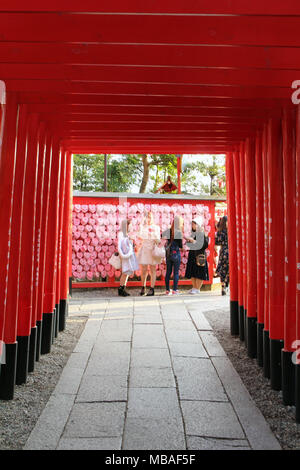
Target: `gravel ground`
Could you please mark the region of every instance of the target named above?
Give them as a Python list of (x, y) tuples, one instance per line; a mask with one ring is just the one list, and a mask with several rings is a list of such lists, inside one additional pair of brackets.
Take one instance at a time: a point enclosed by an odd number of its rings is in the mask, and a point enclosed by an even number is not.
[(65, 331), (59, 333), (52, 346), (50, 354), (42, 355), (39, 361), (35, 363), (35, 368), (34, 372), (29, 374), (26, 384), (15, 387), (15, 396), (13, 400), (9, 401), (0, 401), (0, 450), (21, 450), (28, 438), (58, 381), (63, 368), (64, 367), (82, 332), (87, 318), (73, 316), (67, 319)]
[(258, 366), (256, 359), (252, 359), (248, 357), (244, 342), (240, 341), (239, 337), (233, 337), (230, 333), (230, 316), (228, 310), (215, 310), (204, 313), (210, 323), (219, 341), (242, 380), (249, 393), (269, 424), (273, 432), (277, 438), (282, 448), (286, 450), (300, 450), (300, 428), (295, 421), (295, 407), (289, 406), (284, 406), (282, 400), (282, 392), (275, 391), (271, 389), (269, 380), (263, 376), (263, 372), (262, 368)]
[[(41, 356), (40, 362), (36, 363), (34, 373), (30, 374), (26, 384), (16, 387), (14, 401), (0, 401), (0, 450), (18, 450), (22, 448), (56, 385), (65, 364), (83, 330), (87, 316), (77, 316), (73, 314), (68, 317), (65, 332), (60, 332), (53, 345), (51, 353)], [(250, 394), (272, 429), (283, 449), (290, 450), (300, 450), (300, 429), (295, 422), (295, 408), (282, 405), (281, 393), (272, 390), (268, 379), (264, 378), (262, 370), (257, 364), (256, 360), (248, 358), (244, 343), (240, 341), (238, 337), (232, 337), (230, 333), (230, 325), (229, 310), (220, 309), (205, 313), (219, 341), (241, 378)], [(116, 296), (116, 288), (111, 289), (93, 290), (73, 290), (72, 300)], [(140, 288), (130, 288), (131, 295), (137, 295)], [(159, 294), (163, 292), (163, 288), (155, 290)]]

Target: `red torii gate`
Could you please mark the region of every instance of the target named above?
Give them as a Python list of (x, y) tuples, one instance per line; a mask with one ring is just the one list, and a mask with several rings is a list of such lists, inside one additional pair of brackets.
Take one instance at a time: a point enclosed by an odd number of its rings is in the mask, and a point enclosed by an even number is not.
[(284, 403), (296, 404), (298, 422), (300, 418), (299, 360), (294, 356), (300, 339), (299, 288), (299, 183), (300, 172), (299, 145), (300, 120), (298, 106), (291, 102), (292, 84), (298, 78), (300, 55), (300, 5), (297, 0), (271, 1), (218, 0), (214, 2), (167, 0), (163, 2), (114, 0), (110, 2), (66, 0), (39, 1), (3, 0), (0, 6), (1, 41), (0, 45), (1, 115), (0, 152), (0, 286), (0, 346), (6, 345), (6, 364), (1, 367), (0, 398), (12, 398), (15, 381), (23, 383), (39, 355), (50, 351), (53, 338), (64, 324), (67, 305), (71, 186), (71, 153), (210, 153), (227, 155), (227, 166), (231, 284), (231, 331), (245, 341), (249, 355), (257, 358), (273, 388), (283, 390)]

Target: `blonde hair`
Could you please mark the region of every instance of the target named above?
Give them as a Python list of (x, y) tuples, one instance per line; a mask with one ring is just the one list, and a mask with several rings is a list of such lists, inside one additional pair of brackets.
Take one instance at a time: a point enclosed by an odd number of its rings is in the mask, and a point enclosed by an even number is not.
[(143, 221), (143, 225), (146, 225), (148, 222), (148, 218), (150, 215), (151, 220), (150, 224), (153, 224), (154, 220), (154, 217), (152, 212), (150, 211), (145, 211)]

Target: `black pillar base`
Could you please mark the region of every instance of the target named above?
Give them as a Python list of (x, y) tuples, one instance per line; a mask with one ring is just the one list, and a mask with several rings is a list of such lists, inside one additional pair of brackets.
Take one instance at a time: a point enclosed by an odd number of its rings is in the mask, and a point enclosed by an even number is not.
[(238, 302), (236, 301), (230, 301), (230, 319), (231, 331), (231, 335), (234, 336), (239, 334), (239, 313)]
[(54, 336), (56, 339), (58, 335), (59, 317), (59, 306), (61, 305), (57, 304), (55, 306), (55, 314), (54, 331)]
[(17, 357), (16, 380), (16, 384), (19, 385), (26, 383), (28, 374), (29, 352), (30, 340), (30, 336), (18, 336), (17, 338), (18, 346)]
[(239, 306), (239, 337), (241, 341), (244, 341), (244, 308), (243, 306)]
[(263, 332), (263, 373), (266, 378), (270, 379), (270, 348), (269, 331), (265, 330)]
[(257, 356), (257, 318), (255, 317), (247, 317), (247, 325), (246, 329), (247, 335), (247, 348), (248, 356), (251, 358), (256, 358)]
[(44, 313), (43, 316), (42, 329), (41, 350), (41, 354), (46, 354), (50, 352), (51, 350), (53, 331), (53, 326), (54, 314), (53, 312), (51, 313)]
[(283, 340), (278, 340), (270, 339), (270, 372), (271, 388), (278, 391), (281, 390), (281, 351), (284, 345)]
[(66, 327), (66, 320), (68, 309), (68, 305), (67, 300), (60, 300), (59, 311), (59, 323), (58, 328), (59, 326), (59, 331), (64, 331)]
[(55, 338), (56, 322), (57, 313), (56, 306), (55, 307), (53, 313), (53, 317), (52, 330), (53, 328), (52, 333), (52, 345), (54, 342)]
[(247, 349), (247, 312), (245, 308), (244, 310), (244, 336), (245, 346)]
[(41, 353), (41, 349), (42, 331), (42, 321), (37, 321), (36, 325), (37, 329), (37, 334), (36, 351), (36, 361), (39, 361)]
[(69, 280), (69, 295), (72, 296), (72, 277), (70, 277)]
[(281, 360), (282, 382), (282, 387), (283, 401), (284, 405), (295, 405), (295, 365), (292, 360), (293, 352), (282, 350), (281, 351)]
[(295, 398), (296, 414), (295, 416), (297, 424), (298, 423), (300, 423), (300, 364), (296, 364), (295, 367), (295, 380), (296, 384), (295, 391)]
[(257, 324), (257, 362), (260, 367), (263, 367), (263, 336), (264, 324), (258, 323)]
[(18, 346), (17, 342), (12, 344), (5, 344), (5, 364), (1, 364), (0, 387), (0, 400), (12, 400), (14, 397), (14, 392), (16, 380), (17, 353)]
[(30, 341), (29, 356), (28, 371), (29, 373), (34, 371), (35, 360), (36, 356), (37, 336), (37, 327), (33, 327), (31, 330)]

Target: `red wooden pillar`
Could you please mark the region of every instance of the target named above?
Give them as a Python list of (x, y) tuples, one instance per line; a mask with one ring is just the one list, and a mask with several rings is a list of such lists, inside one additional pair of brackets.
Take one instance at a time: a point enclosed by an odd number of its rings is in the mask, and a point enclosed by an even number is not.
[[(0, 287), (0, 356), (1, 360), (7, 354), (15, 355), (15, 348), (11, 351), (4, 349), (4, 331), (6, 307), (8, 265), (9, 261), (10, 247), (11, 220), (13, 204), (14, 180), (15, 174), (16, 152), (17, 133), (19, 112), (17, 100), (17, 95), (14, 93), (9, 93), (5, 96), (4, 90), (2, 86), (1, 99), (2, 109), (0, 143), (0, 223), (1, 230), (0, 233)], [(1, 387), (0, 393), (7, 393)]]
[(1, 399), (13, 399), (16, 376), (17, 352), (17, 318), (19, 294), (20, 256), (21, 240), (21, 231), (23, 212), (23, 207), (24, 185), (27, 153), (26, 148), (27, 124), (27, 105), (20, 105), (19, 114), (19, 120), (17, 140), (16, 161), (13, 204), (11, 232), (11, 245), (13, 248), (10, 253), (7, 287), (6, 317), (4, 328), (4, 341), (6, 345), (6, 361), (1, 370), (0, 383), (0, 395)]
[(238, 296), (238, 278), (237, 245), (237, 236), (236, 213), (235, 201), (236, 197), (236, 190), (234, 178), (234, 168), (233, 153), (231, 152), (226, 155), (226, 176), (227, 198), (228, 222), (228, 235), (229, 257), (229, 268), (230, 290), (230, 312), (231, 334), (234, 335), (239, 335), (239, 319)]
[(269, 331), (269, 221), (269, 186), (268, 163), (268, 149), (267, 128), (265, 124), (262, 137), (262, 148), (263, 170), (263, 189), (264, 211), (264, 258), (265, 262), (264, 289), (264, 320), (263, 343), (263, 370), (265, 378), (270, 378), (270, 354)]
[(275, 390), (281, 390), (281, 350), (283, 346), (284, 330), (284, 223), (283, 186), (283, 171), (281, 121), (277, 118), (271, 118), (268, 124), (268, 152), (269, 156), (268, 161), (269, 183), (269, 274), (270, 290), (270, 327), (269, 331), (270, 341), (270, 371), (271, 387)]
[(42, 207), (41, 232), (39, 274), (38, 280), (37, 301), (37, 337), (36, 360), (40, 360), (41, 347), (42, 331), (43, 309), (44, 298), (46, 255), (47, 229), (48, 223), (48, 215), (50, 192), (50, 185), (52, 162), (52, 139), (48, 131), (46, 129), (45, 156), (45, 160), (44, 181), (42, 195)]
[[(72, 246), (72, 236), (73, 238), (72, 229), (72, 217), (70, 217), (69, 222), (69, 295), (72, 296)], [(71, 154), (71, 182), (71, 196), (70, 194), (71, 199), (70, 203), (71, 207), (71, 211), (72, 213), (73, 196), (72, 198), (73, 190), (73, 155)]]
[(241, 229), (242, 251), (242, 263), (241, 267), (242, 271), (243, 295), (243, 317), (244, 329), (243, 340), (247, 341), (246, 330), (247, 304), (247, 262), (246, 243), (247, 239), (246, 224), (246, 206), (245, 183), (245, 143), (241, 141), (240, 148), (240, 180), (241, 202)]
[(62, 242), (63, 220), (64, 209), (65, 197), (65, 188), (66, 166), (66, 153), (64, 150), (61, 155), (61, 170), (60, 177), (59, 200), (59, 220), (58, 239), (57, 262), (56, 285), (56, 295), (55, 312), (56, 310), (55, 321), (54, 336), (57, 337), (59, 329), (60, 305), (61, 283), (61, 275), (62, 253)]
[(282, 383), (283, 401), (285, 405), (295, 405), (295, 367), (292, 361), (292, 357), (294, 349), (293, 344), (296, 338), (296, 219), (295, 215), (296, 211), (296, 175), (295, 136), (295, 109), (283, 109), (282, 128), (283, 150), (283, 169), (284, 191), (284, 228), (285, 236), (284, 241), (285, 255), (284, 274), (285, 278), (284, 289), (285, 293), (284, 304), (284, 348), (281, 353), (282, 373)]
[(262, 368), (263, 364), (263, 340), (264, 318), (264, 279), (265, 275), (264, 248), (264, 200), (263, 196), (264, 192), (263, 179), (263, 166), (262, 143), (262, 134), (259, 132), (256, 137), (255, 163), (256, 177), (256, 251), (257, 273), (257, 362)]
[(22, 232), (20, 260), (19, 295), (17, 332), (18, 349), (17, 360), (16, 383), (19, 384), (25, 383), (27, 379), (28, 369), (29, 351), (31, 328), (32, 304), (33, 284), (34, 252), (35, 227), (36, 209), (36, 196), (38, 164), (38, 114), (29, 115), (27, 131), (27, 158), (25, 176), (23, 207)]
[(295, 393), (296, 417), (296, 422), (300, 424), (300, 356), (299, 352), (300, 342), (300, 268), (299, 270), (300, 264), (300, 106), (297, 107), (296, 124), (296, 266), (297, 264), (296, 277), (297, 286), (296, 295), (296, 339), (295, 346), (297, 349), (297, 354), (294, 355), (295, 369), (295, 378), (296, 382)]
[(236, 214), (236, 222), (237, 254), (237, 259), (238, 291), (239, 320), (239, 336), (241, 341), (244, 340), (244, 318), (243, 295), (243, 286), (242, 263), (242, 242), (241, 209), (241, 199), (240, 176), (240, 152), (237, 150), (233, 152), (234, 172), (234, 182), (236, 190), (235, 194)]
[(44, 354), (50, 352), (53, 335), (53, 326), (55, 302), (56, 276), (57, 247), (58, 241), (59, 190), (61, 152), (58, 140), (54, 140), (52, 148), (52, 163), (50, 187), (50, 193), (48, 213), (47, 236), (45, 266), (45, 288), (43, 306), (43, 325), (42, 330), (41, 353)]
[(256, 257), (256, 231), (255, 227), (256, 223), (256, 196), (255, 163), (255, 140), (247, 138), (245, 145), (245, 210), (246, 218), (245, 222), (246, 242), (246, 248), (247, 268), (246, 272), (247, 292), (247, 301), (246, 305), (247, 311), (246, 326), (247, 342), (246, 340), (248, 355), (252, 358), (256, 357), (257, 353), (257, 279), (256, 272), (257, 268)]
[(62, 223), (62, 248), (61, 271), (60, 299), (59, 318), (59, 331), (65, 330), (66, 318), (68, 311), (68, 300), (69, 278), (70, 247), (71, 243), (70, 236), (70, 227), (72, 223), (72, 156), (68, 151), (66, 154), (66, 163), (65, 186), (64, 201)]
[(36, 358), (37, 342), (37, 335), (38, 331), (37, 322), (37, 311), (38, 289), (38, 285), (40, 270), (40, 257), (42, 212), (43, 208), (43, 197), (42, 199), (44, 180), (45, 163), (46, 147), (46, 132), (45, 123), (40, 123), (38, 134), (38, 171), (37, 180), (36, 203), (35, 237), (34, 252), (33, 284), (32, 311), (30, 342), (28, 371), (33, 372)]

